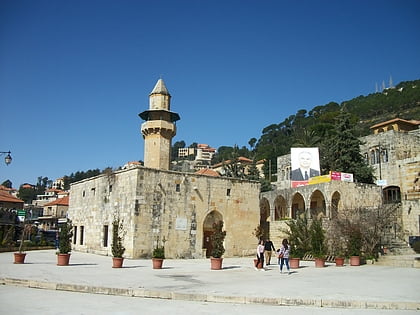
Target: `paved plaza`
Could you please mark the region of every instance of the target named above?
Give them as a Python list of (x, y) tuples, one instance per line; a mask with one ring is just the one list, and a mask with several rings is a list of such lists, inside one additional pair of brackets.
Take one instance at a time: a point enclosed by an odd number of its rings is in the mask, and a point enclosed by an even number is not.
[(112, 258), (86, 253), (72, 252), (69, 266), (57, 266), (55, 250), (28, 251), (25, 264), (19, 265), (13, 264), (13, 253), (0, 253), (0, 284), (12, 287), (19, 286), (67, 292), (78, 292), (107, 295), (155, 298), (180, 301), (219, 302), (241, 304), (255, 304), (360, 309), (405, 310), (420, 310), (420, 268), (405, 268), (371, 265), (337, 267), (329, 262), (325, 268), (314, 268), (314, 262), (308, 261), (301, 262), (301, 268), (292, 271), (290, 275), (286, 273), (280, 274), (277, 264), (268, 266), (265, 271), (254, 270), (253, 257), (237, 258), (224, 258), (222, 270), (210, 270), (210, 259), (198, 259), (182, 260), (166, 259), (161, 270), (152, 269), (152, 261), (147, 259), (125, 259), (124, 268), (118, 269), (112, 268)]

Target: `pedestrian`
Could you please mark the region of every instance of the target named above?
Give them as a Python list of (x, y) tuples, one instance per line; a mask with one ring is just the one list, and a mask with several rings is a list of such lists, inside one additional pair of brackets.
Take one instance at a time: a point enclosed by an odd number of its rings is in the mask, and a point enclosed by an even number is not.
[(265, 243), (265, 246), (264, 251), (266, 264), (267, 266), (270, 265), (271, 261), (272, 250), (273, 251), (275, 251), (275, 248), (271, 240), (267, 239)]
[(282, 273), (283, 265), (285, 264), (287, 268), (288, 272), (288, 274), (290, 274), (289, 259), (290, 247), (287, 239), (283, 239), (281, 248), (280, 249), (278, 252), (278, 263), (280, 266), (280, 273)]
[(258, 266), (264, 267), (264, 241), (261, 239), (257, 247), (257, 263), (256, 267), (258, 270)]

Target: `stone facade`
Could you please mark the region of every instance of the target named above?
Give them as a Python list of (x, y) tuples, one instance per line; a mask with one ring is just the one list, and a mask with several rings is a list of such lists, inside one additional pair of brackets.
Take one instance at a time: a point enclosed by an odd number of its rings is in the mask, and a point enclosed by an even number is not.
[[(337, 208), (353, 207), (353, 205), (373, 206), (379, 200), (384, 203), (401, 203), (400, 217), (398, 221), (402, 225), (395, 228), (402, 232), (402, 237), (407, 243), (409, 236), (420, 235), (420, 129), (415, 129), (419, 122), (408, 122), (397, 118), (391, 121), (382, 123), (372, 127), (373, 134), (359, 139), (363, 142), (360, 148), (362, 154), (373, 169), (378, 185), (355, 185), (359, 188), (355, 191), (352, 185), (344, 183), (340, 190), (341, 202), (352, 203), (347, 205), (343, 204)], [(277, 157), (277, 181), (275, 185), (276, 189), (272, 192), (263, 194), (264, 198), (267, 198), (266, 206), (270, 211), (266, 214), (262, 214), (262, 217), (266, 216), (270, 222), (276, 222), (275, 218), (288, 217), (293, 217), (293, 203), (310, 214), (311, 203), (323, 201), (321, 197), (318, 201), (313, 198), (310, 192), (318, 189), (325, 198), (325, 217), (331, 217), (331, 191), (337, 183), (333, 181), (329, 183), (305, 186), (295, 189), (290, 188), (290, 154)], [(279, 208), (283, 214), (276, 213)], [(301, 194), (304, 198), (298, 198)], [(295, 196), (294, 202), (291, 196)], [(273, 200), (277, 200), (277, 206)]]
[(71, 185), (69, 216), (75, 226), (74, 249), (80, 251), (107, 255), (111, 255), (112, 222), (116, 214), (123, 220), (126, 232), (124, 243), (126, 250), (125, 257), (135, 258), (150, 257), (155, 246), (165, 240), (165, 253), (167, 258), (194, 258), (205, 257), (206, 253), (204, 249), (209, 246), (208, 239), (212, 232), (214, 221), (223, 220), (227, 235), (225, 241), (225, 257), (246, 255), (254, 251), (256, 241), (252, 233), (259, 221), (259, 183), (248, 181), (153, 169), (137, 166), (132, 168), (78, 182)]

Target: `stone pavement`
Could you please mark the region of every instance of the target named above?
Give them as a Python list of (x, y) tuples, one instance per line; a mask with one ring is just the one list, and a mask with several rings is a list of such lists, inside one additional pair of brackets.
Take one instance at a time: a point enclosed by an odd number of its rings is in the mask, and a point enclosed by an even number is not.
[(147, 259), (125, 259), (124, 268), (118, 269), (112, 268), (112, 258), (86, 253), (72, 252), (69, 266), (57, 266), (55, 250), (28, 251), (25, 262), (21, 265), (13, 264), (13, 253), (0, 253), (0, 284), (44, 289), (140, 297), (209, 302), (244, 303), (256, 303), (276, 305), (349, 308), (361, 309), (420, 310), (420, 268), (405, 268), (371, 265), (337, 267), (333, 264), (327, 263), (325, 268), (314, 268), (314, 262), (307, 261), (301, 262), (301, 268), (292, 271), (290, 275), (280, 273), (277, 265), (269, 265), (264, 272), (255, 270), (253, 264), (253, 257), (237, 258), (225, 258), (223, 262), (223, 270), (210, 270), (210, 259), (198, 259), (182, 260), (166, 259), (161, 270), (152, 269), (152, 261)]

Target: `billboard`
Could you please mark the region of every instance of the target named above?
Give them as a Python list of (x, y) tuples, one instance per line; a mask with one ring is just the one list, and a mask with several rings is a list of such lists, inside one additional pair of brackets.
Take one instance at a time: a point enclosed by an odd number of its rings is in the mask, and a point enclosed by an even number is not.
[(296, 187), (306, 185), (309, 183), (309, 179), (320, 175), (319, 151), (317, 147), (312, 148), (291, 148), (291, 175), (290, 173), (291, 185), (292, 187)]

